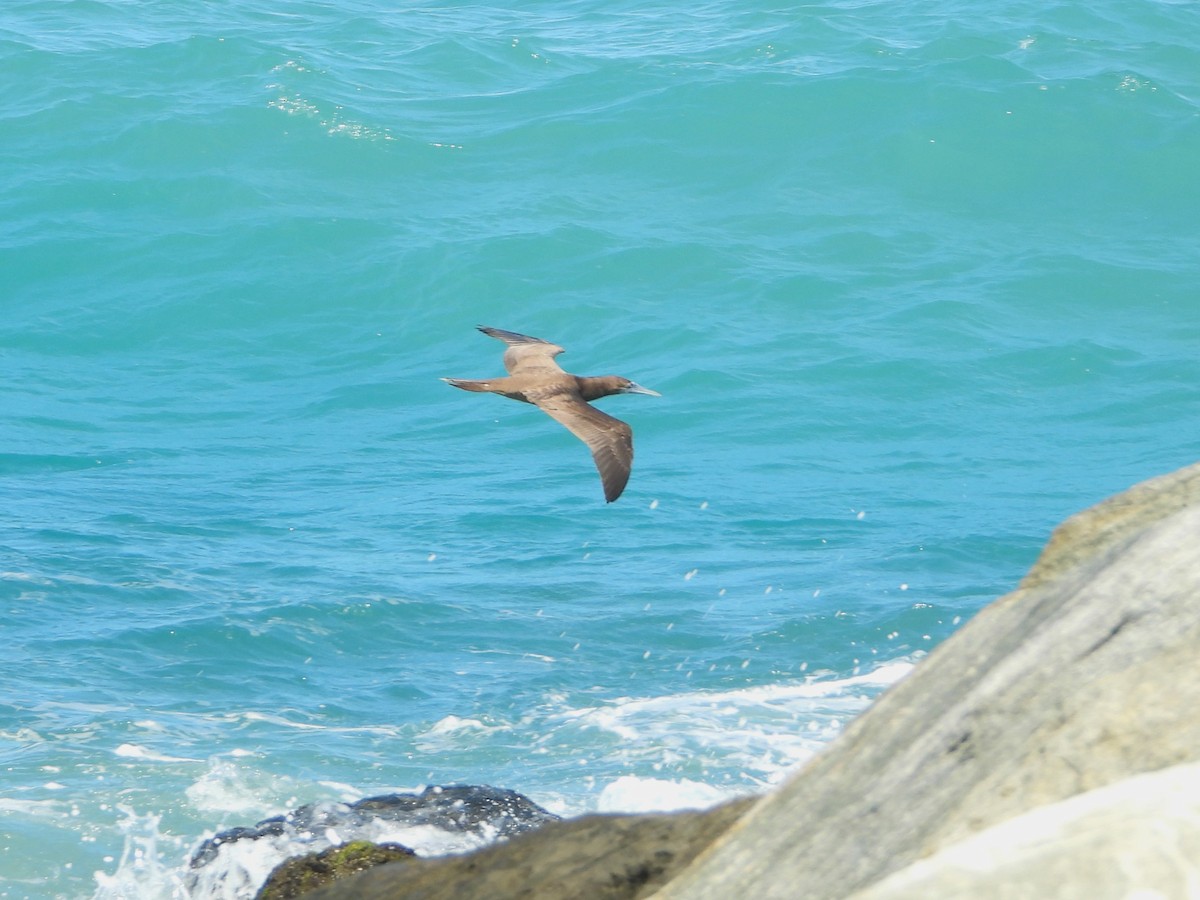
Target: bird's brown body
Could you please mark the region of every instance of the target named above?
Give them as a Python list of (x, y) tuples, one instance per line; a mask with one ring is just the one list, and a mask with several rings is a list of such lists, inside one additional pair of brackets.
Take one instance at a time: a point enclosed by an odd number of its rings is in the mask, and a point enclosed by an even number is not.
[(493, 393), (535, 405), (563, 425), (588, 446), (601, 477), (607, 503), (617, 500), (628, 482), (633, 458), (632, 430), (626, 423), (604, 413), (590, 405), (590, 401), (620, 393), (658, 394), (620, 376), (577, 376), (563, 371), (553, 358), (564, 351), (562, 347), (540, 339), (502, 330), (480, 326), (480, 331), (507, 344), (503, 362), (509, 375), (497, 378), (472, 380), (445, 378), (448, 383), (467, 391)]

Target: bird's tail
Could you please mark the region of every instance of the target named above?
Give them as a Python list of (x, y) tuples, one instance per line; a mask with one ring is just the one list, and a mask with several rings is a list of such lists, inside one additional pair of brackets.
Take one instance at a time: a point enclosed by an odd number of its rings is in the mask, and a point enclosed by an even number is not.
[(473, 380), (450, 378), (449, 377), (440, 379), (451, 385), (467, 391), (478, 392), (491, 392), (491, 383), (486, 380)]

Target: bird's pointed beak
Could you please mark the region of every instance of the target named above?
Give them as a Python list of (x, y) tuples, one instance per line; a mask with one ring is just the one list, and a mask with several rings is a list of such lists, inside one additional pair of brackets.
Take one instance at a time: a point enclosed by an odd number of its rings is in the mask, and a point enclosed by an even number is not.
[(662, 396), (659, 392), (644, 387), (636, 383), (632, 382), (621, 392), (628, 393), (643, 394), (653, 396)]

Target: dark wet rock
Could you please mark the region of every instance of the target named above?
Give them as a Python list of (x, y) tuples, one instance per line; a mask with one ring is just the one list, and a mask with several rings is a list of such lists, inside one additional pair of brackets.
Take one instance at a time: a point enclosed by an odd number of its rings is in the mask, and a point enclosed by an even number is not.
[(410, 826), (425, 825), (452, 831), (478, 832), (487, 829), (502, 837), (518, 834), (559, 818), (515, 791), (485, 786), (443, 786), (426, 788), (421, 794), (394, 794), (364, 799), (350, 806), (356, 815), (403, 823)]
[(331, 846), (358, 841), (379, 841), (381, 834), (404, 828), (423, 826), (473, 838), (474, 845), (514, 836), (559, 818), (515, 791), (484, 786), (453, 785), (428, 787), (418, 794), (401, 793), (367, 798), (353, 803), (322, 803), (305, 805), (285, 815), (265, 819), (253, 826), (242, 826), (225, 830), (204, 841), (191, 856), (187, 889), (194, 895), (248, 896), (260, 886), (269, 871), (286, 859), (318, 853)]
[(292, 900), (339, 879), (359, 873), (378, 865), (408, 860), (416, 856), (412, 850), (397, 844), (375, 844), (365, 841), (357, 841), (326, 849), (321, 852), (287, 860), (276, 868), (256, 896), (256, 900)]
[(367, 798), (350, 804), (336, 803), (308, 804), (286, 814), (263, 820), (252, 827), (240, 826), (218, 833), (201, 844), (191, 858), (190, 867), (194, 869), (208, 865), (217, 857), (222, 847), (240, 841), (285, 837), (301, 844), (307, 841), (325, 840), (331, 830), (344, 839), (355, 837), (380, 821), (404, 827), (429, 826), (451, 832), (488, 832), (489, 836), (501, 838), (518, 834), (559, 818), (515, 791), (485, 786), (452, 785), (427, 787), (419, 794), (398, 793)]

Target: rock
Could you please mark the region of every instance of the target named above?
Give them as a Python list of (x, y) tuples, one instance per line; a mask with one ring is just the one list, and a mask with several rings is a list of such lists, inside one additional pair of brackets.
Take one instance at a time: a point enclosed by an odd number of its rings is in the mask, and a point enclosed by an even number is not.
[(834, 745), (774, 793), (764, 798), (694, 865), (657, 896), (663, 900), (714, 900), (740, 896), (817, 899), (846, 897), (919, 860), (1022, 813), (1138, 775), (1200, 759), (1200, 541), (1200, 468), (1199, 464), (1140, 485), (1070, 519), (1056, 531), (1038, 561), (1016, 591), (988, 606), (855, 721)]
[(670, 815), (593, 815), (547, 825), (536, 831), (464, 856), (385, 865), (335, 883), (307, 895), (305, 900), (380, 900), (397, 896), (422, 900), (460, 900), (464, 898), (573, 898), (577, 900), (628, 900), (645, 897), (676, 874), (753, 802), (745, 799), (704, 813), (693, 812)]
[[(1200, 756), (1200, 485), (1200, 465), (1144, 483), (1066, 521), (1018, 588), (982, 611), (856, 720), (830, 748), (769, 796), (708, 811), (670, 816), (591, 817), (551, 826), (466, 857), (378, 867), (314, 892), (313, 899), (499, 900), (514, 897), (697, 900), (785, 898), (883, 900), (941, 895), (939, 885), (953, 885), (974, 849), (1008, 847), (958, 897), (1108, 897), (1144, 889), (1176, 897), (1182, 878), (1198, 884), (1195, 818), (1178, 804), (1161, 809), (1138, 800), (1143, 792), (1196, 791), (1194, 763)], [(1113, 850), (1132, 836), (1119, 857), (1123, 881), (1112, 880), (1118, 856), (1090, 866), (1086, 858)], [(1050, 836), (1047, 846), (1017, 840), (1025, 828)]]
[(191, 856), (187, 886), (192, 895), (248, 896), (259, 887), (274, 868), (287, 859), (325, 850), (332, 845), (364, 840), (375, 841), (399, 829), (425, 827), (473, 838), (476, 845), (528, 831), (559, 818), (517, 792), (485, 786), (430, 786), (418, 794), (393, 794), (368, 798), (352, 803), (325, 803), (305, 805), (285, 815), (264, 820), (252, 827), (237, 827), (222, 832), (203, 842)]
[(1178, 898), (1195, 897), (1200, 867), (1200, 765), (1188, 764), (1132, 777), (1057, 803), (1037, 808), (963, 840), (855, 894), (852, 900), (922, 900), (945, 897), (962, 897), (974, 900), (1025, 900), (1029, 898), (1054, 898), (1058, 900), (1125, 900), (1136, 897)]
[(334, 803), (308, 804), (285, 815), (262, 820), (254, 827), (241, 826), (221, 832), (201, 844), (191, 858), (190, 867), (194, 869), (210, 863), (224, 846), (239, 841), (287, 835), (298, 841), (323, 838), (331, 828), (345, 837), (348, 833), (361, 832), (377, 821), (395, 823), (405, 827), (428, 826), (452, 832), (489, 832), (491, 836), (507, 837), (559, 818), (515, 791), (485, 786), (428, 786), (419, 794), (392, 794), (367, 798), (350, 804)]
[(321, 852), (287, 860), (276, 867), (256, 896), (256, 900), (293, 900), (317, 888), (339, 879), (385, 863), (407, 860), (415, 856), (412, 850), (397, 844), (375, 844), (365, 841), (357, 841), (326, 849)]
[(507, 837), (533, 829), (560, 818), (515, 791), (487, 786), (454, 786), (427, 787), (421, 794), (394, 794), (364, 799), (353, 804), (349, 807), (355, 814), (412, 826), (430, 826), (449, 831), (487, 832), (498, 837)]

